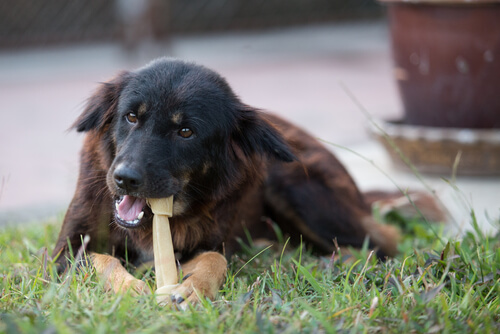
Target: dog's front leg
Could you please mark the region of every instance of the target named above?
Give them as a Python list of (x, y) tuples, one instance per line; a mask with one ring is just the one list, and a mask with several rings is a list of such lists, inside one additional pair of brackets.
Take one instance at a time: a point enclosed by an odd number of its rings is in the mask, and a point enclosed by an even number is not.
[(105, 289), (114, 291), (116, 293), (120, 293), (129, 290), (136, 295), (150, 294), (150, 289), (144, 281), (137, 279), (133, 276), (125, 269), (117, 258), (107, 255), (95, 253), (91, 253), (90, 258), (93, 266), (99, 278), (103, 280)]
[(183, 282), (179, 286), (172, 290), (171, 296), (165, 297), (171, 299), (164, 302), (172, 302), (182, 309), (187, 308), (188, 304), (197, 304), (201, 298), (208, 298), (213, 301), (225, 280), (227, 269), (227, 262), (225, 258), (222, 254), (215, 252), (204, 252), (182, 265), (182, 272), (184, 276)]

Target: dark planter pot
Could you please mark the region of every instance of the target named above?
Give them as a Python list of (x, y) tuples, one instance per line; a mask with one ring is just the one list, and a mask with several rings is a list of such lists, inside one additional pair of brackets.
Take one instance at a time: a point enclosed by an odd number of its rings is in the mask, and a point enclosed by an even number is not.
[[(383, 131), (419, 171), (439, 174), (500, 175), (500, 0), (378, 0), (387, 6), (394, 62), (394, 70), (404, 108), (404, 119), (391, 122), (382, 122)], [(396, 167), (405, 165), (381, 132), (375, 131), (375, 135), (387, 149)]]
[(387, 6), (396, 78), (404, 107), (404, 124), (424, 126), (486, 129), (500, 128), (500, 1), (431, 0), (414, 1), (379, 0)]

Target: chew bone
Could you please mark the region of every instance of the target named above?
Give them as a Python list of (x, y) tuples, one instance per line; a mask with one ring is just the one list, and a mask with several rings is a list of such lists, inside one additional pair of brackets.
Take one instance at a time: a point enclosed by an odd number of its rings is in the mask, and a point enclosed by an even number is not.
[(173, 200), (173, 196), (167, 198), (153, 199), (148, 199), (147, 201), (154, 215), (153, 220), (153, 233), (154, 259), (157, 287), (156, 293), (158, 302), (162, 302), (172, 289), (176, 287), (178, 283), (178, 277), (170, 227), (168, 217), (172, 217)]

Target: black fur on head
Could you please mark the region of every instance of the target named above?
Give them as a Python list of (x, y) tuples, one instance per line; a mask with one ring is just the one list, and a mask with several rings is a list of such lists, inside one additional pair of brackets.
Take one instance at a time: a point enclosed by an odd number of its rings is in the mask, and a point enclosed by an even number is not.
[[(113, 156), (100, 160), (109, 162), (108, 183), (111, 193), (117, 196), (130, 195), (138, 197), (164, 197), (175, 195), (178, 202), (183, 201), (192, 208), (194, 203), (227, 196), (228, 184), (238, 185), (251, 175), (250, 170), (258, 168), (255, 157), (265, 157), (290, 162), (296, 158), (279, 132), (261, 116), (259, 111), (243, 104), (220, 75), (204, 67), (183, 61), (161, 58), (134, 72), (123, 72), (109, 82), (102, 85), (89, 100), (85, 110), (73, 126), (80, 132), (91, 132), (89, 136), (96, 136)], [(119, 188), (115, 183), (115, 169), (124, 166), (141, 177), (141, 186), (133, 190)], [(179, 135), (186, 128), (193, 133), (188, 139)], [(137, 122), (131, 124), (128, 117), (132, 112), (137, 118)], [(196, 187), (203, 183), (204, 189)]]

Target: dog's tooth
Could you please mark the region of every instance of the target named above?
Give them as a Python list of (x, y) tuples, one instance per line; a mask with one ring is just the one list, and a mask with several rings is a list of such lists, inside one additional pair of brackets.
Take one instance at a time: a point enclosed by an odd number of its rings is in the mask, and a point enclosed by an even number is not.
[(137, 218), (138, 220), (142, 219), (144, 215), (144, 211), (141, 211), (138, 216)]
[(115, 208), (117, 212), (119, 208), (119, 205), (117, 201), (115, 203)]
[(136, 220), (128, 221), (126, 221), (127, 224), (132, 225), (137, 225), (139, 221), (137, 218)]

